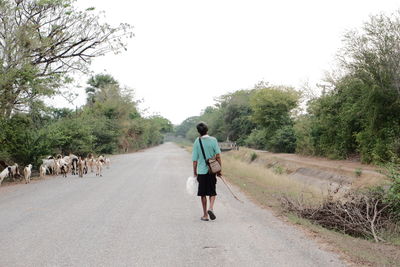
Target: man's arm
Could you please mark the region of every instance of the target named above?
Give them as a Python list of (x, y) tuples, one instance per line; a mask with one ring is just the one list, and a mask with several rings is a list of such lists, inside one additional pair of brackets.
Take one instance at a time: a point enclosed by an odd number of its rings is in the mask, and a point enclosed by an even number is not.
[(197, 166), (198, 162), (197, 161), (193, 161), (193, 171), (194, 177), (197, 177)]

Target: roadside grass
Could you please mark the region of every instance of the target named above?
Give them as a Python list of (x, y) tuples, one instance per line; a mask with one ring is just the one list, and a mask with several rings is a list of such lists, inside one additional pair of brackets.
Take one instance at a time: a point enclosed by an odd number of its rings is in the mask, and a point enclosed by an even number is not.
[[(382, 167), (362, 166), (354, 163), (353, 167), (346, 166), (342, 166), (342, 161), (337, 161), (330, 162), (323, 158), (316, 158), (304, 157), (305, 160), (300, 163), (286, 159), (278, 154), (276, 156), (275, 154), (241, 147), (239, 151), (235, 151), (224, 154), (239, 160), (251, 163), (256, 163), (273, 169), (277, 173), (287, 173), (289, 174), (301, 167), (315, 169), (337, 173), (337, 174), (349, 177), (352, 181), (352, 188), (358, 189), (381, 185), (385, 185), (389, 180), (383, 173)], [(319, 165), (320, 160), (326, 164)], [(253, 156), (256, 152), (257, 157), (253, 159)]]
[[(264, 207), (269, 207), (278, 216), (282, 216), (288, 220), (292, 224), (296, 225), (318, 241), (329, 245), (330, 249), (344, 256), (345, 259), (357, 266), (400, 266), (400, 235), (392, 234), (396, 231), (389, 231), (384, 238), (389, 242), (385, 243), (376, 243), (372, 240), (368, 240), (357, 238), (331, 230), (324, 228), (294, 214), (286, 212), (281, 206), (280, 197), (284, 194), (288, 195), (294, 198), (301, 198), (310, 204), (318, 205), (324, 198), (326, 191), (309, 185), (305, 185), (289, 178), (288, 173), (292, 172), (279, 165), (279, 161), (269, 160), (270, 164), (259, 164), (263, 158), (262, 153), (257, 153), (257, 158), (252, 160), (252, 149), (242, 149), (239, 151), (223, 153), (223, 175), (229, 181), (237, 186), (251, 199), (255, 202)], [(358, 180), (355, 187), (359, 188), (368, 185), (375, 185), (381, 183), (383, 179), (367, 177), (362, 182)], [(183, 145), (180, 146), (191, 152), (191, 144)], [(277, 166), (283, 170), (278, 173), (276, 170)], [(364, 171), (361, 176), (365, 175)]]
[(371, 240), (356, 238), (334, 231), (326, 229), (294, 214), (285, 212), (281, 206), (280, 197), (284, 194), (288, 195), (294, 198), (301, 198), (308, 203), (317, 205), (323, 200), (325, 193), (321, 190), (310, 185), (305, 185), (295, 180), (290, 179), (286, 172), (275, 172), (276, 164), (268, 167), (260, 164), (252, 163), (250, 151), (242, 151), (239, 153), (224, 153), (223, 158), (223, 164), (224, 176), (231, 182), (236, 185), (252, 199), (261, 205), (269, 207), (279, 215), (287, 217), (290, 222), (300, 226), (316, 238), (330, 245), (333, 250), (339, 252), (356, 265), (359, 266), (400, 266), (400, 247), (395, 244), (400, 244), (400, 237), (391, 233), (386, 237), (387, 243), (376, 243)]
[(291, 179), (282, 171), (277, 172), (275, 169), (264, 168), (257, 164), (250, 164), (237, 158), (236, 155), (224, 154), (223, 159), (223, 164), (224, 176), (226, 176), (242, 189), (247, 189), (256, 200), (263, 200), (262, 204), (266, 204), (269, 206), (279, 207), (280, 203), (279, 199), (282, 194), (286, 194), (292, 197), (297, 198), (303, 197), (306, 202), (312, 202), (309, 204), (318, 204), (323, 199), (324, 195), (322, 191), (310, 185), (306, 185)]

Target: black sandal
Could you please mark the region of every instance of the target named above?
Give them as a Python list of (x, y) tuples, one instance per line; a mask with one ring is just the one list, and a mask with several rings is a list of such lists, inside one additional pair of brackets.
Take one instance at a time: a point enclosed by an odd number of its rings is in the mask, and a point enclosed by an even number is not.
[(209, 214), (211, 220), (215, 220), (216, 218), (216, 217), (212, 210), (208, 210), (208, 214)]
[(210, 221), (208, 220), (210, 219), (206, 218), (201, 217), (201, 220), (204, 221)]

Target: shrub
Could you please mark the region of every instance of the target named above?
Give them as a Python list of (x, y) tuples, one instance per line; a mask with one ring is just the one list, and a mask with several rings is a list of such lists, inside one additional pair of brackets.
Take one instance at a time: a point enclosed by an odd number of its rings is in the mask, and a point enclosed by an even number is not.
[(387, 176), (391, 179), (391, 184), (386, 195), (385, 201), (389, 204), (391, 212), (392, 212), (395, 217), (399, 220), (400, 218), (400, 170), (399, 166), (391, 165), (389, 166), (388, 167), (388, 172)]
[(293, 153), (295, 152), (296, 144), (296, 138), (293, 127), (294, 126), (288, 125), (277, 130), (273, 136), (268, 142), (268, 147), (271, 151), (276, 152), (289, 153)]
[(356, 177), (360, 177), (362, 173), (362, 169), (360, 168), (356, 168), (355, 171), (355, 175)]
[(267, 147), (267, 137), (266, 139), (267, 134), (266, 130), (262, 129), (256, 129), (251, 132), (251, 134), (246, 138), (245, 143), (246, 145), (252, 148), (261, 149), (266, 149)]
[(282, 174), (286, 171), (285, 170), (282, 166), (278, 165), (274, 165), (273, 170), (274, 173), (277, 174), (281, 175)]
[(259, 156), (254, 152), (253, 151), (250, 157), (250, 162), (252, 162)]

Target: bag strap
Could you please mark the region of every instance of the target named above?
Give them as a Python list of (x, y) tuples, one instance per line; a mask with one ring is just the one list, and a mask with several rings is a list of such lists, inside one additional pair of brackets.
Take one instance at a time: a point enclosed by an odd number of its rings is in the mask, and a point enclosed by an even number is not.
[(208, 164), (205, 154), (203, 146), (201, 139), (201, 137), (199, 137), (199, 141), (202, 153), (205, 161), (207, 165), (208, 165)]

